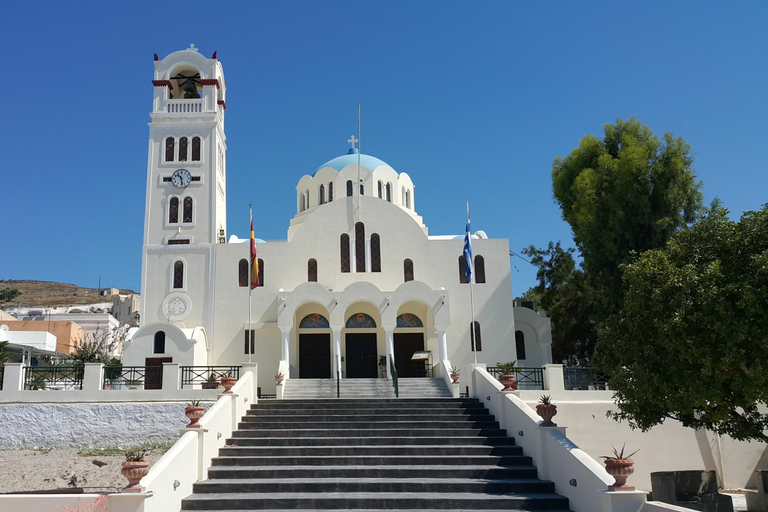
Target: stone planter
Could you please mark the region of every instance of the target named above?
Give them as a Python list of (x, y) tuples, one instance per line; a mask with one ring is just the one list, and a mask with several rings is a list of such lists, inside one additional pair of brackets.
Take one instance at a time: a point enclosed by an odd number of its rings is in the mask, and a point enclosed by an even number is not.
[(219, 383), (215, 381), (211, 381), (213, 382), (203, 382), (201, 386), (202, 386), (202, 389), (216, 389), (219, 387)]
[(225, 389), (224, 394), (232, 394), (233, 392), (231, 391), (232, 387), (236, 384), (237, 381), (238, 380), (232, 377), (224, 377), (221, 379), (221, 383), (224, 388)]
[(452, 378), (452, 383), (454, 383), (454, 384), (459, 382), (460, 374), (461, 373), (451, 373), (450, 376), (451, 380)]
[(275, 376), (275, 380), (277, 385), (281, 385), (283, 383), (285, 376), (281, 374), (279, 374)]
[(631, 459), (605, 459), (605, 463), (606, 471), (615, 479), (615, 483), (607, 488), (611, 491), (635, 491), (634, 487), (625, 485), (628, 477), (634, 473), (634, 461)]
[(503, 374), (499, 376), (499, 380), (504, 387), (501, 391), (517, 391), (518, 384), (513, 374)]
[(541, 424), (542, 427), (551, 427), (558, 426), (552, 422), (552, 418), (557, 414), (557, 406), (553, 404), (538, 404), (536, 407), (537, 414), (544, 420)]
[(149, 462), (145, 461), (124, 461), (122, 464), (121, 474), (128, 480), (129, 485), (121, 490), (125, 493), (133, 493), (144, 492), (145, 488), (141, 487), (139, 483), (142, 478), (148, 474), (149, 470)]
[(204, 407), (196, 407), (188, 406), (185, 410), (185, 414), (190, 421), (186, 428), (199, 428), (202, 426), (197, 422), (203, 416), (205, 411)]

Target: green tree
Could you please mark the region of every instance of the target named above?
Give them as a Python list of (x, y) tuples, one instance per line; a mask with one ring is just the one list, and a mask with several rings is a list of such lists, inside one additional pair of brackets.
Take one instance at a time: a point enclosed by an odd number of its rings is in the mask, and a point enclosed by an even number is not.
[(621, 274), (619, 266), (630, 261), (632, 254), (664, 246), (673, 234), (696, 219), (700, 212), (702, 203), (689, 145), (682, 139), (667, 132), (660, 141), (648, 127), (633, 118), (605, 125), (603, 140), (588, 134), (566, 158), (555, 158), (552, 173), (554, 198), (561, 208), (563, 217), (570, 225), (589, 280), (598, 288), (609, 294), (610, 304), (621, 304)]
[(623, 307), (602, 326), (596, 352), (598, 364), (612, 375), (611, 386), (615, 391), (619, 411), (611, 415), (618, 420), (628, 420), (631, 427), (646, 430), (668, 418), (675, 419), (690, 427), (708, 429), (740, 440), (753, 439), (768, 441), (768, 417), (765, 407), (768, 401), (768, 209), (767, 204), (760, 212), (746, 212), (738, 223), (729, 221), (724, 210), (716, 208), (694, 226), (677, 234), (665, 249), (647, 251), (635, 262), (624, 267), (625, 293)]
[(6, 288), (0, 291), (0, 302), (9, 302), (17, 297), (23, 293), (17, 289)]
[(3, 364), (9, 361), (11, 356), (12, 356), (12, 352), (5, 350), (9, 342), (5, 341), (1, 341), (3, 342), (0, 342), (0, 364)]
[(538, 299), (538, 305), (547, 313), (552, 323), (552, 348), (554, 361), (566, 361), (571, 364), (587, 362), (593, 353), (597, 337), (595, 325), (596, 312), (601, 299), (589, 283), (583, 270), (577, 266), (573, 257), (574, 249), (563, 249), (558, 241), (555, 245), (551, 241), (547, 249), (537, 249), (533, 245), (522, 251), (531, 258), (531, 262), (538, 267), (537, 276), (539, 284), (530, 290)]

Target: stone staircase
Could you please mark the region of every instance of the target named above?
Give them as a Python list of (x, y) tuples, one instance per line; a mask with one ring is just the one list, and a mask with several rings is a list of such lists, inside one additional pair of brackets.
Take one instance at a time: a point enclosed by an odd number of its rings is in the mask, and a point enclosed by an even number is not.
[(251, 408), (209, 469), (209, 479), (195, 484), (192, 495), (182, 501), (182, 511), (204, 510), (226, 512), (250, 510), (332, 510), (396, 510), (400, 511), (479, 510), (568, 511), (568, 500), (554, 493), (554, 483), (538, 480), (531, 461), (476, 399), (346, 399), (262, 401)]
[[(378, 399), (383, 398), (395, 398), (393, 387), (387, 379), (341, 379), (339, 383), (340, 398)], [(337, 398), (336, 379), (290, 379), (285, 382), (284, 399), (304, 399)]]
[(451, 392), (445, 382), (442, 378), (398, 378), (399, 398), (452, 398)]

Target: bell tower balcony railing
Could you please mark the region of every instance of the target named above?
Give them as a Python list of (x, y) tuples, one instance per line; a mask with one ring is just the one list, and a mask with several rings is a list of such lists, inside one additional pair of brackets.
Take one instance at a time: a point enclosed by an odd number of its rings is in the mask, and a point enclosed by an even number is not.
[(166, 109), (167, 113), (174, 113), (182, 114), (199, 113), (203, 112), (203, 98), (195, 99), (170, 99), (166, 100)]

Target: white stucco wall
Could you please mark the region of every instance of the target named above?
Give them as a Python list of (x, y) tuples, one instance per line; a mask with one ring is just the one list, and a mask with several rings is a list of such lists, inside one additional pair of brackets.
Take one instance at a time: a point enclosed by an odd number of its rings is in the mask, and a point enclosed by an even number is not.
[(20, 449), (38, 447), (52, 448), (129, 447), (150, 443), (164, 443), (177, 440), (180, 429), (185, 427), (188, 421), (184, 414), (185, 404), (180, 402), (162, 403), (111, 403), (89, 404), (0, 404), (0, 416), (3, 420), (3, 432), (13, 432), (14, 436), (0, 436), (0, 449)]

